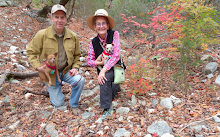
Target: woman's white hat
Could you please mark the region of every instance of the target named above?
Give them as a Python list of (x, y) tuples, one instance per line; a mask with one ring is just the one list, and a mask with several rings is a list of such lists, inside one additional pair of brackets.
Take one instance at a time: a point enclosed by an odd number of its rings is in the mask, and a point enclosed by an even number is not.
[(93, 23), (93, 21), (94, 17), (98, 16), (102, 16), (108, 18), (109, 25), (109, 29), (113, 29), (115, 25), (115, 22), (113, 18), (109, 16), (108, 17), (108, 12), (106, 10), (102, 9), (98, 9), (93, 16), (88, 17), (87, 20), (87, 25), (88, 25), (90, 29), (94, 30)]

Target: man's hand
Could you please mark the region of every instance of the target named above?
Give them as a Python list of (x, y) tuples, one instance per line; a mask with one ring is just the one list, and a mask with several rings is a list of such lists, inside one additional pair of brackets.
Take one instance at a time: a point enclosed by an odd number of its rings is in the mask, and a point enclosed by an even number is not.
[(45, 71), (46, 65), (42, 65), (44, 66), (37, 67), (36, 71), (37, 69), (37, 71), (45, 73)]
[(68, 71), (68, 72), (70, 76), (73, 76), (78, 75), (79, 71), (78, 73), (78, 69), (74, 68)]

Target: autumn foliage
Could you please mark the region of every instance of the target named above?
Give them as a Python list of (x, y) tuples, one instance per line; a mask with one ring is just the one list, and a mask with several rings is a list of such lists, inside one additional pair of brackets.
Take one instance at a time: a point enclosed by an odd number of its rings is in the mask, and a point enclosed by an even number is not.
[[(159, 6), (155, 8), (152, 12), (142, 13), (152, 16), (149, 20), (149, 24), (140, 23), (135, 21), (135, 16), (128, 17), (124, 14), (121, 15), (125, 26), (123, 33), (133, 32), (135, 40), (134, 39), (133, 44), (138, 45), (156, 45), (156, 49), (157, 50), (157, 46), (165, 43), (169, 48), (163, 49), (168, 51), (167, 55), (171, 55), (176, 49), (177, 54), (175, 54), (175, 57), (169, 56), (167, 60), (176, 58), (175, 59), (173, 67), (176, 71), (173, 75), (174, 80), (180, 84), (178, 85), (185, 85), (188, 89), (186, 78), (191, 68), (199, 66), (200, 61), (199, 52), (204, 51), (208, 49), (208, 45), (215, 44), (219, 43), (220, 41), (217, 36), (219, 35), (219, 25), (217, 22), (218, 14), (214, 7), (210, 5), (206, 5), (203, 1), (197, 0), (192, 1), (188, 0), (178, 0), (169, 5)], [(143, 58), (130, 67), (127, 72), (129, 74), (133, 73), (137, 76), (129, 75), (128, 76), (130, 79), (131, 83), (136, 83), (133, 88), (133, 93), (141, 93), (146, 92), (150, 89), (149, 80), (154, 78), (152, 74), (151, 77), (142, 76), (151, 69), (146, 68), (146, 64), (153, 66), (149, 60), (149, 58), (147, 63)], [(162, 57), (156, 52), (151, 53), (151, 57), (156, 56)], [(131, 26), (135, 26), (136, 30), (130, 30)], [(167, 56), (163, 56), (163, 58), (167, 58)], [(155, 66), (154, 70), (158, 70)], [(138, 77), (137, 74), (141, 74)], [(173, 51), (169, 50), (172, 48)]]

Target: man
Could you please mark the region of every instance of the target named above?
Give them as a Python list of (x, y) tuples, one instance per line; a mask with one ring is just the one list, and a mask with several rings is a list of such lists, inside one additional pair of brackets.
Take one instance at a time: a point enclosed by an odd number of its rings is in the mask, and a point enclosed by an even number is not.
[[(56, 59), (56, 62), (59, 73), (60, 79), (65, 82), (70, 83), (72, 86), (70, 100), (70, 105), (73, 112), (76, 115), (80, 114), (80, 111), (78, 107), (80, 97), (85, 81), (84, 77), (78, 75), (78, 71), (80, 64), (79, 58), (81, 55), (79, 44), (78, 36), (76, 34), (65, 27), (66, 23), (67, 23), (66, 10), (62, 5), (57, 4), (52, 7), (51, 12), (51, 20), (53, 24), (46, 29), (41, 30), (37, 32), (37, 33), (30, 43), (27, 48), (27, 56), (33, 68), (41, 72), (45, 72), (46, 65), (42, 66), (39, 64), (45, 59), (44, 54), (45, 53), (49, 55), (58, 52), (58, 55)], [(64, 105), (64, 95), (61, 90), (62, 83), (58, 82), (55, 74), (51, 74), (52, 85), (50, 87), (46, 84), (45, 84), (49, 93), (50, 99), (53, 105), (57, 107)]]

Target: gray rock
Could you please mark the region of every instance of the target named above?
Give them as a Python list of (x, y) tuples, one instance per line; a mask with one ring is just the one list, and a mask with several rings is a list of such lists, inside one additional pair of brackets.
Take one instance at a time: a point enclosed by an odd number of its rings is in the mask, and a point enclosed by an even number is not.
[(11, 97), (7, 96), (5, 98), (4, 97), (2, 101), (5, 102), (10, 102), (10, 98)]
[(197, 125), (193, 126), (191, 126), (189, 127), (198, 131), (201, 131), (203, 127), (202, 125)]
[(216, 116), (213, 116), (213, 121), (217, 123), (220, 123), (220, 114), (218, 117), (218, 115), (214, 115)]
[(166, 133), (161, 136), (162, 137), (175, 137), (169, 133)]
[(131, 99), (132, 105), (137, 105), (137, 100), (135, 96), (136, 95), (132, 95)]
[(171, 95), (170, 97), (172, 101), (175, 105), (180, 105), (182, 101), (178, 98), (176, 98), (176, 97)]
[(9, 81), (13, 84), (19, 84), (20, 82), (20, 81), (13, 79)]
[(38, 17), (37, 20), (42, 23), (45, 23), (46, 21), (46, 19), (42, 17)]
[(7, 30), (5, 31), (10, 31), (12, 30), (8, 27), (4, 28)]
[(173, 104), (171, 99), (169, 98), (165, 98), (161, 100), (160, 105), (164, 107), (169, 109), (173, 108)]
[(170, 126), (166, 123), (168, 122), (162, 121), (158, 121), (154, 123), (147, 128), (147, 131), (152, 134), (157, 133), (158, 133), (159, 136), (161, 136), (166, 133), (171, 133), (172, 131), (171, 127), (168, 127)]
[(155, 99), (152, 101), (152, 105), (155, 106), (158, 102), (159, 101)]
[(212, 61), (213, 59), (211, 55), (204, 55), (201, 57), (201, 61)]
[(219, 87), (220, 85), (220, 76), (219, 74), (215, 81), (215, 82)]
[(44, 118), (48, 118), (51, 114), (51, 112), (47, 111), (40, 111), (41, 115), (42, 113)]
[(19, 65), (18, 63), (17, 67), (19, 71), (26, 71), (27, 70), (23, 65)]
[(9, 129), (14, 130), (15, 130), (15, 129), (19, 123), (20, 121), (19, 120), (17, 121), (13, 124), (10, 126), (9, 125)]
[(47, 125), (45, 129), (46, 129), (46, 130), (51, 136), (52, 137), (58, 137), (58, 132), (55, 128), (55, 125), (52, 123), (51, 123)]
[(102, 123), (102, 119), (100, 117), (99, 119), (94, 122), (96, 123), (102, 124), (100, 123)]
[(150, 134), (148, 134), (143, 137), (152, 137), (152, 135)]
[(208, 63), (205, 67), (204, 71), (205, 75), (211, 74), (212, 73), (217, 69), (218, 65), (216, 62), (210, 62), (212, 63)]
[(15, 52), (18, 48), (19, 47), (14, 46), (10, 46), (9, 52), (7, 53), (14, 54)]
[(22, 39), (21, 42), (25, 43), (29, 42), (25, 39)]
[(121, 128), (119, 129), (115, 132), (114, 137), (130, 137), (130, 132), (128, 131), (124, 128)]
[(211, 73), (212, 74), (207, 75), (207, 78), (210, 79), (215, 76)]
[(130, 108), (126, 107), (121, 107), (117, 109), (116, 112), (116, 113), (123, 114), (128, 114), (130, 110)]
[(82, 114), (82, 119), (87, 119), (96, 115), (92, 112), (86, 112)]
[(6, 46), (11, 46), (11, 44), (6, 42), (2, 42), (1, 45)]
[(13, 43), (17, 41), (14, 39), (9, 40), (10, 43)]

